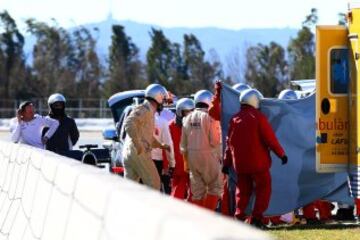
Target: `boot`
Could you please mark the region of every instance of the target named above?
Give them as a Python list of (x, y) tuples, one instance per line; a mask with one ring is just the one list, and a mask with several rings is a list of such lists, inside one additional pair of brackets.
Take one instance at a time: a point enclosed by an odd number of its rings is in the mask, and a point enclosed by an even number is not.
[(219, 197), (215, 195), (212, 195), (208, 194), (205, 199), (204, 202), (204, 207), (210, 210), (214, 210), (216, 209)]
[(267, 228), (267, 227), (261, 220), (254, 218), (252, 218), (251, 221), (250, 225), (254, 226), (256, 228), (261, 229), (263, 230)]

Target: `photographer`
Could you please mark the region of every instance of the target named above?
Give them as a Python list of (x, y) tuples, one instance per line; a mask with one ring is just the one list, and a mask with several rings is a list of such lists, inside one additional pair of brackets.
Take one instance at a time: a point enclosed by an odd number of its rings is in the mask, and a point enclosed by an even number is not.
[[(30, 101), (25, 101), (20, 104), (17, 113), (17, 117), (12, 119), (10, 125), (11, 136), (11, 140), (16, 143), (20, 142), (21, 143), (27, 144), (35, 147), (44, 149), (45, 145), (55, 132), (59, 126), (59, 122), (57, 120), (35, 114), (33, 103)], [(42, 132), (45, 127), (48, 127), (49, 129), (46, 134), (42, 137)]]

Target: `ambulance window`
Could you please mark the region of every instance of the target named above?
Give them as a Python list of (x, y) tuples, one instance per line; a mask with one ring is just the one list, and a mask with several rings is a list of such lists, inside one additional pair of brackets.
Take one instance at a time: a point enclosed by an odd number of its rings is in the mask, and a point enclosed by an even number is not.
[(331, 78), (331, 92), (335, 94), (343, 94), (348, 92), (349, 74), (348, 53), (348, 49), (332, 49), (330, 54), (331, 68), (330, 76)]

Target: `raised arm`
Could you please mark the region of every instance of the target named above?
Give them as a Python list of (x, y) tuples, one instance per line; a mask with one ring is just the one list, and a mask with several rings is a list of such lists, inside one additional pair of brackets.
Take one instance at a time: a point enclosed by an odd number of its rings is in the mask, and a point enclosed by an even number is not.
[(221, 97), (221, 88), (222, 90), (221, 82), (219, 81), (217, 81), (215, 85), (215, 94), (213, 98), (212, 99), (211, 104), (209, 108), (209, 115), (214, 119), (218, 121), (220, 121), (221, 117), (221, 105), (220, 101)]
[(13, 118), (12, 120), (11, 118), (10, 124), (11, 140), (11, 141), (16, 143), (19, 142), (21, 135), (21, 124), (17, 118)]

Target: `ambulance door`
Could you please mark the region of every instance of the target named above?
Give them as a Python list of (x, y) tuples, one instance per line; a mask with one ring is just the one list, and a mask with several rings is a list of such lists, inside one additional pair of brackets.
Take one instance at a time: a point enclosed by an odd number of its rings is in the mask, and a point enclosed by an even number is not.
[(349, 168), (350, 188), (350, 192), (353, 197), (360, 198), (360, 159), (359, 155), (360, 151), (360, 137), (359, 133), (360, 119), (360, 110), (359, 112), (360, 100), (359, 96), (360, 88), (360, 84), (358, 84), (360, 75), (359, 71), (360, 51), (359, 37), (360, 33), (360, 7), (355, 7), (348, 13), (348, 17), (349, 33), (348, 37), (350, 45), (350, 61), (351, 71), (350, 97), (350, 151)]
[(316, 168), (317, 172), (336, 172), (347, 171), (349, 156), (349, 98), (348, 94), (349, 84), (349, 63), (348, 32), (346, 27), (342, 26), (318, 26), (316, 30)]

